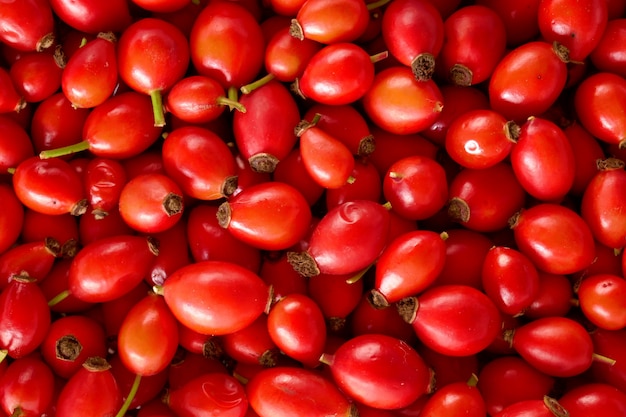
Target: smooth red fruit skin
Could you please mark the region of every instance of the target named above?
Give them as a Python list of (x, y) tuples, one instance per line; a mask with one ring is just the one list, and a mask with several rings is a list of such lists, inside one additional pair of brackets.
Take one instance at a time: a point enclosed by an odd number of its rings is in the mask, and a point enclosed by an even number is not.
[(100, 36), (78, 49), (63, 69), (62, 82), (62, 91), (75, 108), (92, 108), (102, 103), (112, 95), (118, 82), (117, 60), (115, 39), (108, 39)]
[(477, 387), (481, 391), (486, 407), (486, 411), (493, 416), (508, 406), (520, 401), (539, 399), (551, 392), (555, 384), (555, 379), (535, 369), (519, 356), (501, 356), (490, 361), (480, 370)]
[(9, 284), (13, 277), (25, 277), (40, 282), (45, 279), (52, 268), (57, 258), (61, 256), (61, 247), (59, 242), (52, 238), (45, 238), (40, 240), (18, 244), (0, 255), (0, 290), (5, 288)]
[(268, 0), (266, 5), (277, 14), (282, 17), (291, 17), (296, 15), (306, 0)]
[(16, 359), (27, 355), (37, 350), (45, 338), (51, 323), (51, 315), (45, 297), (36, 282), (30, 282), (14, 278), (0, 294), (0, 349), (5, 349), (9, 357)]
[(54, 399), (55, 383), (54, 374), (45, 362), (33, 355), (14, 360), (0, 375), (0, 406), (7, 416), (33, 416), (44, 415)]
[(606, 383), (614, 386), (623, 392), (626, 387), (626, 370), (624, 357), (626, 342), (626, 330), (611, 331), (597, 328), (590, 333), (594, 346), (594, 353), (613, 359), (617, 362), (609, 363), (601, 361), (593, 361), (589, 375), (597, 382)]
[(488, 79), (505, 52), (506, 44), (506, 29), (503, 21), (497, 13), (488, 7), (479, 5), (470, 5), (458, 9), (444, 20), (444, 42), (440, 53), (438, 57), (437, 70), (445, 75), (455, 84), (466, 86), (478, 84)]
[(39, 213), (33, 210), (28, 209), (24, 211), (24, 221), (22, 229), (21, 239), (24, 243), (40, 241), (44, 241), (48, 237), (57, 241), (61, 246), (59, 255), (69, 257), (73, 256), (73, 251), (77, 250), (76, 243), (79, 239), (78, 226), (77, 218), (68, 213), (63, 215), (50, 215)]
[(218, 135), (207, 129), (196, 126), (179, 127), (169, 133), (162, 150), (164, 168), (167, 173), (182, 189), (186, 195), (202, 200), (216, 200), (229, 195), (234, 191), (234, 187), (226, 186), (225, 182), (230, 178), (235, 177), (236, 167), (235, 159), (227, 145)]
[(551, 44), (540, 41), (531, 41), (517, 47), (503, 57), (496, 66), (489, 80), (488, 91), (491, 108), (505, 117), (517, 121), (522, 121), (528, 117), (544, 113), (552, 106), (564, 88), (567, 77), (567, 64), (558, 57)]
[(7, 174), (7, 170), (15, 167), (25, 160), (35, 155), (34, 154), (33, 145), (26, 130), (18, 123), (7, 116), (0, 115), (0, 130), (4, 133), (0, 140), (0, 178)]
[(531, 117), (521, 127), (520, 135), (517, 142), (511, 152), (510, 159), (515, 174), (523, 188), (532, 196), (542, 201), (558, 201), (566, 195), (572, 187), (576, 171), (574, 155), (570, 143), (562, 129), (549, 120), (537, 117)]
[(254, 365), (260, 364), (266, 366), (275, 366), (279, 350), (269, 334), (267, 315), (262, 315), (250, 325), (239, 331), (222, 335), (219, 339), (218, 343), (223, 349), (226, 355), (240, 363), (244, 363)]
[(488, 109), (481, 109), (468, 111), (456, 118), (449, 126), (445, 138), (445, 148), (452, 159), (463, 167), (475, 169), (481, 169), (488, 168), (506, 159), (511, 151), (517, 138), (517, 125), (512, 125), (500, 114)]
[(209, 373), (218, 372), (229, 373), (224, 364), (218, 359), (207, 357), (200, 350), (199, 352), (185, 351), (183, 357), (174, 359), (167, 372), (168, 376), (167, 381), (169, 388), (173, 390), (181, 387), (193, 378)]
[(55, 27), (53, 14), (48, 1), (42, 0), (34, 0), (16, 1), (17, 0), (4, 2), (0, 15), (0, 40), (4, 43), (16, 49), (23, 51), (40, 51), (52, 45), (53, 38), (47, 41), (43, 37), (54, 35)]
[(626, 414), (626, 394), (617, 388), (609, 384), (589, 382), (570, 389), (559, 399), (559, 403), (568, 411), (570, 417), (598, 417), (602, 416), (611, 417), (619, 417)]
[(330, 133), (315, 125), (310, 124), (305, 126), (301, 129), (298, 125), (298, 134), (300, 137), (300, 152), (303, 164), (310, 177), (320, 186), (326, 189), (337, 189), (346, 185), (350, 179), (350, 175), (354, 168), (355, 162), (354, 157), (346, 145)]
[(375, 202), (364, 200), (358, 200), (345, 203), (328, 212), (318, 224), (310, 238), (308, 252), (314, 259), (321, 273), (344, 275), (355, 273), (370, 265), (379, 255), (385, 245), (389, 226), (389, 214), (383, 206)]
[(160, 174), (146, 174), (134, 178), (125, 184), (121, 190), (119, 202), (119, 210), (125, 222), (136, 231), (153, 234), (163, 232), (170, 229), (181, 220), (184, 209), (183, 193), (180, 187), (170, 177)]
[(126, 235), (118, 235), (97, 240), (83, 247), (73, 260), (69, 273), (69, 291), (76, 297), (84, 301), (95, 303), (113, 300), (130, 291), (146, 277), (157, 253), (149, 239), (140, 236)]
[(121, 0), (113, 0), (107, 3), (103, 3), (97, 0), (50, 0), (50, 4), (55, 14), (63, 21), (74, 29), (90, 34), (96, 34), (100, 32), (122, 32), (127, 26), (131, 24), (132, 20), (127, 1)]
[(265, 52), (264, 63), (266, 71), (279, 81), (284, 82), (293, 82), (302, 75), (311, 57), (321, 49), (323, 45), (318, 42), (308, 39), (299, 40), (293, 37), (289, 32), (289, 28), (281, 26), (281, 29), (269, 38)]
[(205, 7), (197, 17), (192, 27), (189, 37), (191, 60), (198, 73), (214, 78), (226, 89), (233, 86), (238, 88), (252, 81), (256, 77), (263, 65), (264, 51), (264, 38), (260, 26), (252, 14), (241, 5), (231, 2), (212, 2)]
[(598, 170), (597, 161), (606, 158), (605, 154), (600, 142), (594, 137), (578, 122), (574, 122), (563, 129), (563, 130), (569, 141), (574, 154), (576, 170), (575, 175), (574, 182), (570, 190), (570, 194), (581, 196), (592, 179), (596, 174)]
[(101, 324), (94, 319), (87, 316), (77, 314), (58, 318), (53, 321), (40, 349), (43, 359), (57, 376), (68, 379), (81, 368), (83, 363), (88, 357), (97, 356), (101, 357), (107, 354), (107, 344), (105, 332)]
[(512, 226), (515, 241), (520, 251), (530, 258), (537, 268), (546, 272), (558, 274), (570, 274), (588, 267), (593, 261), (595, 257), (595, 243), (591, 231), (581, 216), (569, 208), (555, 204), (544, 203), (522, 210)]
[[(138, 389), (131, 403), (129, 409), (134, 409), (159, 396), (165, 388), (168, 381), (168, 368), (156, 374), (147, 376), (142, 376)], [(111, 370), (118, 384), (121, 393), (129, 393), (137, 375), (123, 364), (120, 358), (119, 354), (115, 354), (108, 359), (111, 366)]]
[(466, 356), (478, 353), (487, 347), (496, 338), (501, 326), (500, 312), (492, 301), (483, 293), (475, 288), (463, 285), (447, 285), (430, 288), (417, 297), (417, 311), (411, 323), (419, 339), (428, 347), (440, 353), (452, 356)]
[(26, 53), (15, 62), (11, 66), (9, 73), (12, 79), (17, 92), (21, 95), (26, 102), (31, 103), (38, 103), (57, 92), (61, 84), (61, 80), (64, 69), (65, 61), (61, 53), (44, 51), (44, 53), (36, 52), (32, 52)]
[(162, 285), (169, 275), (181, 267), (192, 263), (192, 259), (187, 238), (187, 226), (185, 221), (180, 221), (170, 228), (162, 232), (152, 234), (152, 237), (159, 242), (159, 254), (154, 261), (147, 276), (143, 279), (151, 286), (158, 285)]
[(465, 382), (456, 382), (444, 386), (436, 391), (423, 406), (422, 411), (423, 415), (435, 417), (441, 417), (455, 415), (464, 415), (470, 417), (484, 417), (486, 414), (486, 409), (485, 402), (481, 393), (476, 386), (472, 386)]
[(626, 113), (621, 105), (626, 99), (626, 80), (621, 76), (608, 72), (600, 72), (587, 77), (577, 86), (574, 98), (574, 103), (576, 114), (581, 123), (594, 137), (610, 144), (622, 144), (625, 139), (624, 134), (626, 127)]
[(325, 199), (326, 209), (329, 210), (345, 202), (353, 200), (363, 200), (380, 201), (382, 194), (382, 182), (377, 169), (374, 165), (365, 160), (360, 160), (356, 159), (351, 176), (355, 180), (352, 182), (348, 182), (341, 187), (334, 189), (327, 189)]
[(246, 386), (249, 403), (253, 410), (261, 417), (290, 417), (298, 415), (324, 416), (329, 415), (348, 417), (353, 415), (353, 406), (341, 391), (327, 377), (320, 373), (312, 370), (301, 368), (280, 366), (278, 367), (264, 369), (250, 379)]
[(244, 386), (235, 378), (224, 373), (214, 372), (196, 377), (177, 389), (172, 390), (167, 394), (166, 403), (179, 417), (193, 417), (207, 413), (208, 409), (211, 414), (227, 417), (244, 417), (248, 408), (248, 402)]
[(357, 401), (371, 407), (382, 409), (398, 409), (409, 405), (428, 392), (431, 379), (430, 369), (418, 353), (404, 341), (389, 336), (377, 334), (371, 334), (354, 337), (340, 345), (334, 354), (328, 356), (329, 365), (333, 379), (341, 390)]
[(295, 147), (290, 152), (281, 162), (276, 168), (273, 174), (273, 180), (286, 183), (298, 189), (306, 199), (310, 206), (313, 206), (322, 196), (324, 192), (324, 187), (317, 183), (313, 177), (309, 173), (302, 158), (300, 147)]
[(172, 1), (166, 0), (132, 0), (135, 4), (146, 10), (157, 13), (173, 13), (182, 10), (186, 6), (190, 3), (186, 0), (176, 0)]
[(511, 341), (513, 347), (517, 353), (531, 365), (545, 374), (556, 377), (570, 377), (581, 374), (590, 368), (593, 359), (594, 347), (591, 337), (585, 328), (578, 322), (564, 317), (546, 317), (529, 322), (515, 329)]
[(77, 143), (82, 140), (82, 132), (84, 123), (89, 113), (89, 109), (80, 109), (72, 107), (71, 103), (62, 92), (58, 92), (39, 103), (32, 116), (30, 128), (30, 134), (33, 146), (36, 153), (49, 149), (53, 149)]
[[(501, 162), (489, 168), (479, 169), (466, 169), (462, 170), (452, 178), (449, 189), (449, 196), (448, 215), (468, 229), (480, 232), (493, 232), (501, 230), (507, 227), (510, 217), (524, 207), (528, 196), (517, 179), (511, 166), (505, 162)], [(506, 193), (501, 192), (506, 189)]]
[(567, 48), (570, 61), (584, 61), (600, 41), (608, 23), (608, 6), (606, 0), (586, 0), (582, 2), (575, 2), (578, 13), (571, 9), (574, 3), (568, 0), (540, 0), (537, 18), (542, 37), (549, 42), (558, 42)]
[(623, 56), (620, 53), (618, 46), (625, 38), (626, 34), (626, 19), (621, 18), (610, 19), (607, 23), (606, 28), (600, 40), (589, 56), (590, 60), (597, 69), (601, 71), (611, 72), (622, 76), (626, 76), (626, 63)]
[(119, 334), (119, 330), (123, 321), (128, 313), (139, 301), (143, 299), (150, 289), (144, 279), (127, 292), (112, 300), (103, 302), (98, 306), (101, 313), (99, 318), (104, 326), (107, 337), (115, 337)]
[[(241, 154), (250, 164), (253, 170), (261, 172), (273, 172), (276, 165), (265, 167), (259, 163), (255, 163), (255, 159), (265, 155), (275, 158), (277, 162), (283, 160), (290, 152), (297, 140), (294, 129), (300, 120), (300, 113), (296, 102), (286, 86), (277, 81), (271, 81), (266, 84), (241, 97), (239, 101), (246, 109), (245, 113), (237, 111), (233, 116), (233, 133), (237, 147)], [(281, 111), (276, 111), (279, 107)]]
[[(434, 59), (440, 53), (444, 40), (444, 22), (441, 14), (431, 2), (423, 0), (400, 0), (388, 5), (383, 15), (381, 33), (390, 53), (401, 63), (408, 67), (419, 64), (421, 60)], [(419, 68), (415, 68), (414, 76), (423, 81), (429, 79), (432, 75), (432, 66), (422, 73)]]
[(11, 112), (18, 113), (24, 109), (27, 104), (23, 97), (18, 93), (8, 70), (3, 67), (0, 67), (0, 87), (3, 91), (3, 95), (0, 100), (0, 113), (9, 113)]
[(18, 165), (13, 176), (13, 188), (20, 202), (29, 208), (44, 214), (56, 215), (68, 213), (80, 215), (84, 209), (85, 196), (81, 179), (73, 169), (66, 161), (59, 159), (51, 159), (43, 160), (38, 157), (30, 157)]
[(448, 185), (445, 170), (438, 162), (426, 156), (416, 155), (401, 158), (393, 163), (388, 169), (383, 178), (383, 194), (394, 212), (407, 219), (414, 220), (424, 220), (434, 215), (442, 209), (448, 200)]
[(585, 189), (581, 205), (581, 215), (589, 226), (596, 240), (605, 245), (617, 249), (622, 248), (626, 243), (626, 234), (622, 209), (626, 203), (626, 194), (624, 190), (626, 175), (623, 162), (615, 159), (598, 160), (598, 170)]
[[(61, 259), (56, 261), (46, 279), (39, 284), (46, 300), (51, 300), (58, 295), (67, 289), (68, 285), (68, 274), (72, 259)], [(70, 294), (65, 298), (50, 308), (51, 312), (58, 313), (79, 313), (88, 310), (94, 304), (82, 301)]]
[(163, 285), (163, 294), (167, 303), (175, 317), (184, 325), (200, 333), (216, 335), (234, 332), (247, 326), (255, 320), (265, 311), (268, 301), (270, 289), (256, 274), (243, 267), (229, 262), (213, 261), (203, 261), (183, 267), (170, 275)]
[(13, 189), (10, 185), (0, 183), (0, 199), (3, 203), (0, 207), (0, 230), (4, 230), (0, 237), (0, 255), (8, 249), (16, 242), (21, 233), (24, 219), (24, 207), (18, 198)]
[(566, 316), (572, 307), (572, 301), (574, 294), (571, 281), (566, 275), (550, 274), (539, 270), (539, 289), (536, 297), (524, 312), (524, 317), (531, 319), (553, 316)]
[(155, 294), (148, 294), (130, 310), (121, 325), (117, 340), (118, 353), (124, 366), (137, 375), (148, 376), (156, 375), (167, 368), (174, 357), (178, 347), (178, 329), (176, 320), (169, 310), (163, 298)]
[(103, 368), (95, 370), (84, 366), (69, 379), (62, 388), (57, 400), (56, 409), (57, 415), (61, 415), (71, 417), (75, 417), (87, 415), (114, 415), (118, 411), (122, 404), (122, 394), (116, 381), (110, 369), (110, 365), (100, 358), (91, 358), (97, 359)]
[(389, 304), (410, 296), (414, 296), (422, 292), (432, 284), (442, 271), (445, 263), (446, 251), (445, 238), (435, 232), (426, 230), (418, 230), (406, 233), (396, 238), (384, 249), (377, 262), (374, 287), (376, 291), (380, 293)]
[(420, 82), (415, 80), (409, 68), (401, 66), (394, 66), (376, 73), (374, 80), (370, 88), (363, 97), (362, 101), (365, 113), (377, 125), (383, 129), (396, 134), (409, 134), (421, 132), (433, 124), (441, 112), (444, 106), (442, 93), (436, 83), (431, 80)]
[(298, 87), (303, 97), (319, 103), (331, 105), (344, 105), (356, 102), (366, 94), (374, 80), (375, 73), (374, 66), (368, 53), (361, 47), (353, 43), (337, 43), (326, 46), (312, 56), (298, 82)]
[(225, 97), (225, 92), (221, 84), (212, 78), (201, 75), (191, 75), (183, 78), (176, 82), (167, 93), (164, 105), (166, 110), (176, 117), (184, 122), (195, 124), (199, 124), (208, 123), (215, 120), (224, 113), (226, 106), (222, 101)]
[(474, 86), (464, 87), (454, 85), (444, 84), (439, 87), (445, 104), (446, 104), (433, 124), (420, 133), (426, 138), (433, 143), (440, 145), (445, 146), (445, 138), (450, 126), (456, 118), (468, 112), (475, 110), (482, 110), (490, 108), (486, 93)]
[(45, 415), (54, 400), (55, 390), (55, 382), (53, 373), (43, 361), (35, 355), (31, 355), (13, 361), (7, 366), (6, 359), (0, 374), (0, 407), (0, 414), (4, 416), (34, 416)]
[(487, 254), (483, 265), (482, 282), (484, 291), (494, 302), (501, 312), (514, 316), (523, 313), (536, 297), (539, 287), (539, 274), (533, 263), (522, 253), (514, 249), (502, 246), (494, 246)]
[(626, 314), (622, 308), (626, 300), (626, 281), (620, 276), (609, 274), (595, 274), (582, 279), (577, 292), (580, 308), (585, 316), (591, 323), (600, 328), (607, 330), (619, 330), (626, 327)]
[(371, 135), (370, 127), (363, 115), (352, 105), (332, 106), (318, 103), (312, 105), (306, 112), (303, 118), (305, 120), (313, 120), (316, 114), (321, 115), (315, 126), (322, 129), (335, 137), (346, 145), (353, 155), (368, 156), (375, 150), (375, 138)]
[(283, 253), (277, 257), (269, 256), (264, 257), (263, 261), (260, 268), (259, 275), (263, 280), (267, 284), (272, 286), (273, 294), (273, 300), (277, 301), (292, 293), (307, 294), (307, 278), (295, 271), (293, 267), (289, 264), (287, 256)]
[(369, 13), (364, 2), (356, 0), (308, 0), (300, 7), (295, 19), (299, 27), (293, 35), (299, 39), (304, 38), (319, 42), (325, 45), (356, 41), (365, 31), (369, 21)]
[(286, 249), (294, 245), (303, 238), (308, 231), (312, 216), (308, 203), (298, 190), (287, 184), (271, 181), (251, 186), (224, 203), (218, 211), (218, 216), (224, 213), (224, 221), (219, 223), (238, 239), (254, 247), (265, 250), (281, 250)]
[(126, 159), (140, 154), (153, 145), (160, 136), (163, 128), (154, 126), (152, 106), (150, 98), (140, 93), (132, 91), (127, 91), (111, 97), (91, 111), (87, 117), (83, 129), (83, 138), (89, 142), (89, 151), (97, 156), (115, 159)]
[(496, 12), (501, 18), (505, 25), (507, 46), (512, 47), (518, 46), (535, 38), (539, 33), (538, 21), (537, 17), (540, 0), (527, 0), (515, 2), (504, 2), (497, 0), (477, 0), (476, 4), (487, 6)]
[(349, 327), (351, 334), (355, 336), (366, 334), (382, 334), (406, 341), (411, 344), (416, 341), (416, 336), (410, 324), (403, 320), (395, 308), (378, 308), (374, 307), (370, 300), (369, 294), (365, 293), (362, 297), (350, 316)]
[(137, 414), (137, 417), (176, 417), (176, 415), (167, 405), (163, 403), (161, 399), (157, 397), (158, 398), (154, 398), (141, 406)]
[(314, 300), (306, 295), (302, 294), (289, 294), (272, 306), (268, 315), (267, 325), (269, 334), (273, 342), (288, 356), (300, 362), (305, 366), (313, 368), (317, 365), (325, 347), (327, 330), (323, 313)]
[(318, 305), (327, 321), (329, 327), (329, 331), (336, 331), (343, 330), (346, 324), (346, 319), (361, 301), (364, 286), (362, 278), (355, 282), (349, 280), (350, 276), (340, 276), (321, 274), (307, 281), (307, 293)]
[(245, 243), (233, 236), (230, 232), (219, 225), (217, 217), (218, 207), (200, 204), (195, 206), (189, 211), (186, 223), (188, 244), (193, 260), (197, 262), (212, 260), (225, 261), (236, 263), (254, 272), (258, 272), (261, 265), (261, 257), (260, 250)]
[[(189, 44), (184, 34), (175, 25), (163, 20), (150, 17), (136, 20), (122, 32), (117, 45), (117, 60), (119, 76), (133, 90), (146, 94), (154, 95), (156, 90), (160, 93), (168, 91), (172, 86), (186, 74), (190, 60)], [(156, 124), (165, 122), (155, 120)]]
[(526, 416), (541, 417), (568, 416), (567, 412), (551, 397), (546, 396), (542, 399), (526, 400), (517, 402), (508, 406), (493, 417), (522, 417)]
[(122, 218), (118, 210), (113, 210), (106, 216), (102, 218), (98, 218), (92, 215), (84, 215), (79, 217), (79, 241), (83, 246), (101, 238), (134, 233), (133, 229), (126, 224)]
[(446, 251), (444, 265), (443, 269), (432, 285), (438, 285), (459, 284), (472, 286), (480, 290), (482, 289), (482, 271), (485, 258), (489, 250), (494, 246), (494, 241), (484, 234), (463, 228), (449, 229), (445, 241)]

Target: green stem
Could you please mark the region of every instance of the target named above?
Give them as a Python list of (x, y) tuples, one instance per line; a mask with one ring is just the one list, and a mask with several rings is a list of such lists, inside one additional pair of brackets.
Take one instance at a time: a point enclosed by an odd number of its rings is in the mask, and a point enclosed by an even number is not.
[(234, 101), (227, 97), (222, 96), (224, 97), (218, 97), (216, 101), (217, 104), (221, 106), (228, 106), (231, 111), (235, 109), (241, 112), (242, 113), (246, 113), (247, 110), (244, 105), (237, 101)]
[(332, 354), (324, 353), (320, 356), (319, 361), (320, 362), (328, 366), (332, 366), (334, 362), (334, 355)]
[(69, 290), (65, 290), (55, 296), (50, 300), (48, 302), (48, 307), (52, 307), (56, 305), (65, 299), (70, 295), (70, 291)]
[(473, 372), (467, 382), (467, 385), (471, 387), (476, 387), (478, 382), (478, 376), (474, 373)]
[(351, 284), (353, 284), (359, 281), (365, 274), (373, 265), (374, 264), (371, 264), (365, 268), (361, 271), (359, 272), (355, 275), (351, 277), (346, 280), (346, 283)]
[(165, 119), (162, 98), (161, 90), (154, 90), (149, 93), (151, 100), (153, 109), (154, 119), (154, 126), (161, 127), (165, 126)]
[(370, 11), (381, 7), (392, 1), (393, 0), (378, 0), (378, 1), (371, 3), (367, 4), (367, 9)]
[(46, 159), (64, 156), (84, 151), (90, 149), (90, 144), (87, 140), (83, 140), (83, 141), (70, 145), (54, 149), (41, 151), (39, 155), (41, 159)]
[(249, 84), (245, 85), (240, 88), (240, 91), (244, 94), (248, 94), (255, 90), (256, 89), (266, 84), (275, 78), (274, 74), (269, 73), (261, 78)]
[(228, 88), (227, 94), (227, 98), (231, 100), (231, 101), (238, 102), (239, 97), (238, 96), (238, 90), (236, 87), (232, 86)]
[(372, 55), (370, 57), (371, 62), (374, 63), (381, 61), (389, 57), (389, 53), (386, 49), (385, 51)]
[(161, 285), (154, 285), (152, 288), (153, 292), (158, 295), (163, 295), (163, 286)]
[(122, 406), (118, 412), (115, 417), (124, 417), (137, 393), (141, 379), (141, 375), (137, 374), (134, 380), (129, 393)]
[(13, 175), (15, 173), (16, 169), (17, 168), (11, 167), (9, 168), (7, 168), (7, 173)]
[(1, 362), (6, 358), (8, 354), (8, 350), (6, 349), (0, 349), (0, 362)]

